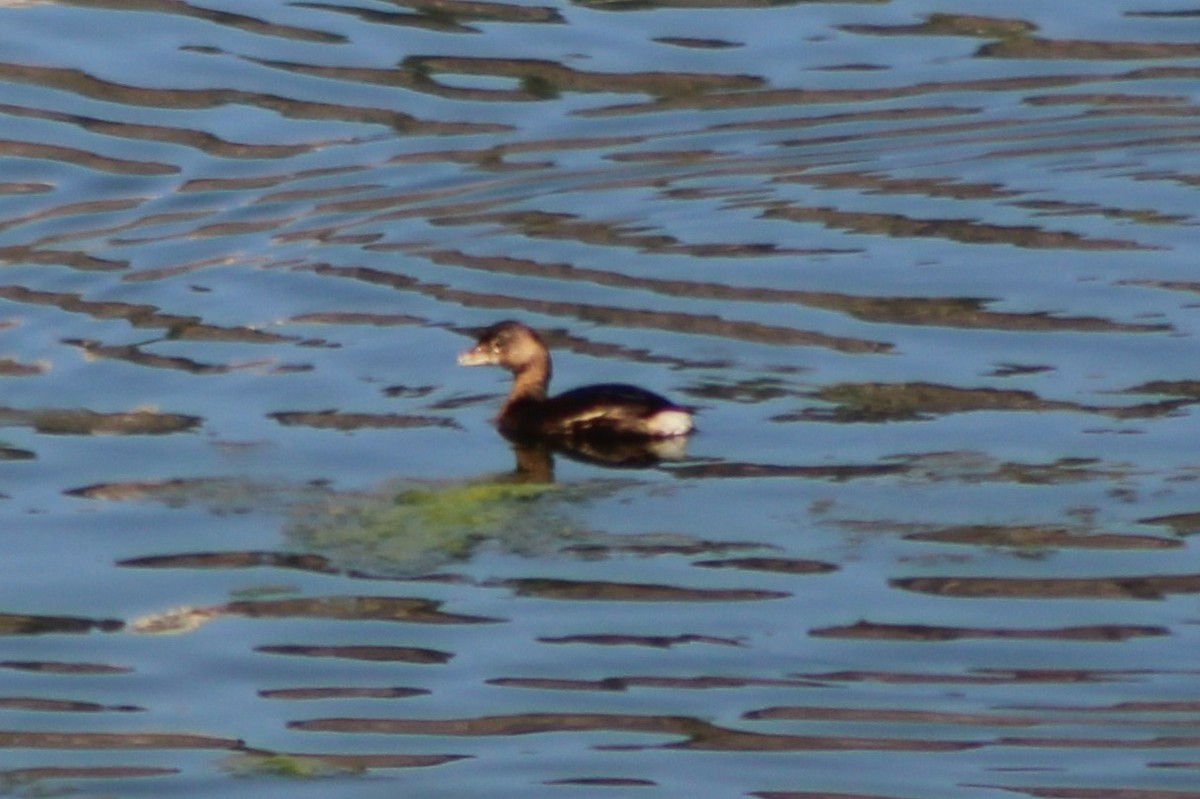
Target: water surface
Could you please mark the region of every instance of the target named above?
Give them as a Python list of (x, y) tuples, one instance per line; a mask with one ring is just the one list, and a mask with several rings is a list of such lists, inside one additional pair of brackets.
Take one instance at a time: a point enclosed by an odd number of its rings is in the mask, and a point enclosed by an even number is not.
[[(0, 578), (0, 787), (12, 795), (443, 795), (863, 797), (1197, 797), (1197, 525), (1197, 184), (1198, 12), (1178, 3), (835, 3), (256, 3), (225, 6), (77, 1), (0, 7), (0, 340), (3, 563)], [(453, 365), (475, 329), (511, 316), (540, 328), (555, 350), (555, 386), (626, 380), (699, 407), (700, 432), (662, 460), (515, 450), (490, 427), (507, 376)]]

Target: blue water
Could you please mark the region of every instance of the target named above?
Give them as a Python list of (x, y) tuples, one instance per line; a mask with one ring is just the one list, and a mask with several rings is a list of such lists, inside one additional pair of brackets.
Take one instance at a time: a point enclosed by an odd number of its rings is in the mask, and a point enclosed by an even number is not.
[[(0, 66), (0, 423), (0, 791), (11, 795), (360, 796), (664, 795), (788, 797), (1195, 797), (1196, 780), (1197, 460), (1196, 114), (1200, 60), (1194, 10), (1152, 4), (816, 3), (753, 6), (458, 3), (3, 5)], [(629, 381), (698, 407), (699, 430), (682, 451), (644, 468), (611, 468), (559, 454), (515, 451), (491, 426), (509, 376), (454, 364), (478, 327), (516, 317), (540, 329), (554, 350), (554, 387)]]

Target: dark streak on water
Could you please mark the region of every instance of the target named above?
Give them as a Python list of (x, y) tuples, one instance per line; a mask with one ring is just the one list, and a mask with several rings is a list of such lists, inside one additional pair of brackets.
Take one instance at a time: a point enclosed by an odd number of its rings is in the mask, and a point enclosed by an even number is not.
[[(1190, 541), (1200, 524), (1196, 357), (1200, 18), (1194, 9), (1131, 0), (988, 7), (962, 2), (933, 14), (898, 2), (509, 4), (490, 2), (187, 4), (183, 2), (0, 3), (0, 362), (5, 566), (0, 567), (0, 793), (421, 796), (610, 795), (911, 798), (1028, 796), (1079, 799), (1200, 798), (1197, 626), (1200, 571)], [(539, 326), (555, 350), (558, 384), (629, 379), (699, 406), (701, 431), (685, 448), (613, 451), (510, 447), (487, 424), (505, 388), (503, 375), (456, 369), (452, 358), (475, 328), (512, 315)]]

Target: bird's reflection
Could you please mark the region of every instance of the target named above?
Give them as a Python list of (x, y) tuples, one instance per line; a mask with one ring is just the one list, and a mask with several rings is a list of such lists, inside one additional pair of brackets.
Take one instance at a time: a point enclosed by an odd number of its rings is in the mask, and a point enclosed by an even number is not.
[(614, 469), (641, 469), (654, 467), (665, 461), (680, 460), (687, 456), (687, 438), (681, 437), (660, 439), (592, 438), (575, 439), (571, 438), (517, 436), (505, 434), (506, 438), (512, 446), (515, 458), (513, 477), (516, 481), (530, 483), (554, 483), (555, 456), (560, 455), (575, 461)]

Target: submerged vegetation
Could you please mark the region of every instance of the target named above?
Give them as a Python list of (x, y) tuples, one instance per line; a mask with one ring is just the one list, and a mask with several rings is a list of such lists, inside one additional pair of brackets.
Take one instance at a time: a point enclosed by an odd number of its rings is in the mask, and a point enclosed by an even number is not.
[(507, 550), (534, 551), (545, 549), (547, 544), (580, 535), (582, 528), (561, 511), (561, 503), (596, 493), (594, 488), (564, 488), (553, 485), (496, 481), (461, 483), (407, 483), (401, 487), (363, 495), (334, 495), (327, 501), (297, 508), (286, 530), (288, 537), (308, 550), (322, 552), (346, 568), (388, 572), (417, 572), (446, 561), (464, 558), (484, 539), (499, 539)]

